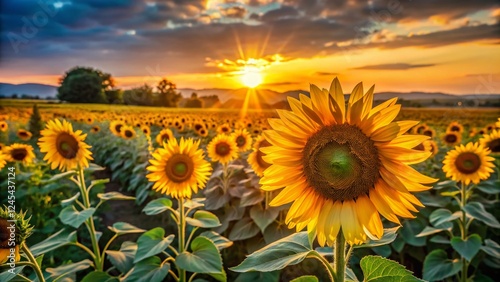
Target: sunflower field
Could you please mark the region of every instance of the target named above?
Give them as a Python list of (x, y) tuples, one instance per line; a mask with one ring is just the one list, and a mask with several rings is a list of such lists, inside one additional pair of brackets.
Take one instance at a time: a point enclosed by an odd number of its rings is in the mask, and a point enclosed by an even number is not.
[(467, 108), (431, 109), (402, 108), (396, 98), (385, 101), (374, 101), (374, 88), (365, 91), (361, 82), (346, 97), (337, 78), (326, 90), (311, 84), (310, 94), (288, 99), (288, 110), (249, 111), (243, 117), (238, 110), (197, 109), (187, 110), (148, 107), (5, 102), (0, 109), (0, 281), (140, 281), (301, 281), (496, 281), (500, 268), (500, 170), (500, 110)]

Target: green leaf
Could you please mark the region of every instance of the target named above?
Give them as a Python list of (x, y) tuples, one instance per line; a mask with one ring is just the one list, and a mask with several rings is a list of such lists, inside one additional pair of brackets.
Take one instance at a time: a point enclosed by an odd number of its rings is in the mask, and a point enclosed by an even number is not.
[(262, 202), (263, 201), (265, 196), (263, 192), (259, 189), (249, 189), (241, 196), (240, 206), (244, 207), (249, 206), (251, 206)]
[(153, 256), (145, 259), (136, 264), (127, 274), (122, 281), (125, 282), (162, 282), (168, 274), (170, 268), (170, 264), (168, 263), (161, 265), (161, 261), (159, 257)]
[(444, 250), (438, 249), (433, 251), (427, 255), (424, 261), (423, 272), (423, 279), (430, 281), (442, 280), (446, 278), (454, 275), (461, 270), (462, 264), (460, 259), (456, 259), (452, 260), (448, 259), (447, 254)]
[(233, 227), (229, 235), (229, 239), (233, 241), (242, 240), (244, 240), (252, 237), (258, 234), (260, 231), (259, 227), (257, 226), (251, 218), (247, 217), (246, 217), (241, 220), (236, 222), (236, 223)]
[(172, 242), (175, 236), (174, 235), (170, 235), (164, 238), (165, 232), (163, 228), (157, 227), (146, 232), (139, 237), (137, 241), (137, 250), (134, 262), (136, 263), (144, 259), (155, 255), (165, 250)]
[(420, 233), (415, 236), (418, 237), (423, 237), (438, 233), (439, 233), (446, 230), (447, 229), (433, 228), (435, 227), (426, 226)]
[(449, 239), (445, 237), (440, 235), (435, 235), (437, 236), (433, 236), (429, 241), (431, 242), (443, 244), (450, 244), (450, 240)]
[(72, 170), (57, 174), (53, 176), (49, 179), (45, 181), (42, 181), (42, 184), (47, 184), (53, 182), (54, 182), (63, 178), (68, 178), (71, 176), (76, 174), (76, 171)]
[(490, 213), (486, 211), (482, 203), (476, 202), (471, 202), (467, 204), (462, 208), (462, 209), (470, 216), (480, 221), (481, 221), (491, 227), (498, 228), (500, 228), (500, 224), (496, 218)]
[(401, 235), (407, 244), (418, 247), (421, 247), (426, 245), (426, 238), (422, 237), (416, 237), (416, 235), (420, 233), (425, 227), (424, 223), (419, 220), (416, 219), (412, 220), (407, 220), (403, 223), (403, 227), (400, 232)]
[(160, 198), (149, 202), (145, 207), (143, 210), (147, 215), (155, 215), (164, 212), (170, 208), (172, 207), (172, 202), (170, 199), (166, 198)]
[(102, 200), (106, 201), (109, 200), (135, 200), (135, 197), (123, 195), (122, 193), (116, 192), (110, 192), (106, 193), (98, 193), (97, 196), (99, 198)]
[(218, 249), (219, 251), (223, 249), (227, 248), (233, 245), (233, 242), (217, 233), (213, 231), (204, 231), (206, 232), (202, 232), (199, 236), (207, 237), (209, 239), (213, 242)]
[(266, 272), (258, 272), (252, 271), (254, 272), (248, 272), (242, 273), (238, 276), (234, 282), (253, 282), (257, 281), (268, 282), (279, 282), (280, 271)]
[(258, 226), (262, 233), (264, 233), (265, 229), (276, 219), (279, 214), (279, 209), (270, 207), (266, 209), (263, 209), (261, 205), (254, 205), (250, 210), (250, 216), (257, 226)]
[(470, 262), (474, 256), (478, 253), (481, 247), (482, 243), (481, 237), (480, 236), (476, 234), (472, 234), (465, 240), (463, 240), (459, 237), (453, 237), (451, 240), (451, 245), (455, 251), (456, 251), (463, 257), (468, 261)]
[(479, 185), (478, 183), (477, 189), (478, 189), (483, 192), (488, 194), (492, 194), (492, 195), (500, 193), (500, 181), (496, 180), (498, 181), (482, 181)]
[(306, 231), (296, 233), (272, 243), (261, 249), (249, 255), (242, 263), (235, 267), (229, 268), (233, 271), (238, 272), (255, 271), (268, 272), (282, 269), (289, 265), (294, 265), (299, 263), (305, 259), (310, 254), (316, 253), (316, 251), (312, 250), (308, 239), (308, 235)]
[(356, 245), (354, 246), (355, 248), (374, 247), (385, 245), (392, 243), (397, 237), (397, 232), (399, 228), (399, 226), (396, 227), (383, 229), (385, 230), (384, 231), (383, 235), (380, 240), (373, 240), (369, 239), (364, 243), (360, 245)]
[(79, 262), (65, 265), (57, 267), (58, 268), (48, 268), (47, 267), (46, 272), (50, 274), (48, 281), (53, 281), (68, 275), (71, 274), (84, 270), (92, 266), (93, 266), (93, 262), (88, 259), (86, 259)]
[(119, 251), (109, 250), (106, 251), (107, 256), (111, 263), (122, 273), (127, 273), (134, 265), (134, 260), (137, 249), (137, 244), (134, 242), (126, 241), (122, 243)]
[(99, 271), (93, 271), (84, 277), (81, 281), (82, 282), (119, 282), (119, 279), (116, 277), (114, 277), (105, 272)]
[(175, 260), (176, 265), (182, 269), (192, 272), (208, 274), (220, 281), (226, 281), (226, 275), (223, 269), (222, 259), (218, 250), (214, 243), (206, 237), (198, 236), (192, 241), (191, 246), (192, 254), (186, 251), (178, 255)]
[(136, 227), (128, 223), (124, 222), (115, 222), (112, 227), (109, 227), (108, 225), (108, 230), (109, 229), (118, 235), (128, 234), (137, 233), (142, 233), (146, 231), (146, 230)]
[(35, 257), (46, 253), (68, 244), (75, 243), (77, 242), (77, 238), (76, 231), (71, 232), (67, 229), (63, 229), (52, 235), (43, 241), (35, 245), (30, 247), (31, 252)]
[(100, 166), (94, 163), (90, 163), (88, 168), (84, 169), (87, 171), (96, 171), (105, 170), (105, 167)]
[(14, 273), (12, 273), (8, 271), (4, 271), (0, 272), (0, 281), (5, 282), (11, 281), (14, 278), (19, 274), (21, 273), (25, 266), (18, 266), (14, 268)]
[(80, 192), (78, 192), (72, 197), (61, 201), (61, 206), (64, 207), (68, 206), (72, 204), (77, 200), (80, 195)]
[(319, 281), (317, 277), (312, 275), (303, 275), (305, 276), (301, 276), (290, 281), (291, 282), (317, 282)]
[(186, 216), (186, 221), (189, 225), (194, 226), (205, 228), (211, 228), (216, 227), (221, 225), (219, 220), (216, 215), (208, 211), (201, 210), (197, 210), (199, 211), (196, 211), (193, 217), (195, 218), (187, 217)]
[(184, 204), (184, 207), (188, 209), (194, 209), (205, 206), (204, 205), (204, 201), (207, 199), (203, 198), (195, 198), (191, 199), (187, 199)]
[(71, 226), (75, 228), (77, 228), (82, 224), (88, 219), (91, 218), (95, 211), (95, 208), (90, 208), (79, 211), (73, 206), (69, 206), (61, 210), (61, 211), (59, 215), (60, 220), (65, 224)]
[(354, 272), (351, 268), (346, 267), (345, 276), (345, 281), (348, 282), (359, 282), (359, 281)]
[(485, 245), (481, 247), (481, 251), (482, 250), (489, 255), (495, 258), (500, 259), (500, 245), (494, 241), (490, 239), (486, 239), (485, 241)]
[(439, 227), (444, 223), (446, 223), (452, 221), (461, 217), (461, 212), (456, 212), (452, 214), (448, 209), (441, 208), (434, 211), (430, 214), (429, 219), (430, 223), (435, 227)]
[(377, 256), (366, 256), (360, 261), (360, 265), (364, 275), (364, 282), (378, 281), (382, 282), (403, 281), (407, 282), (414, 281), (423, 281), (411, 275), (413, 274), (403, 266), (394, 261)]

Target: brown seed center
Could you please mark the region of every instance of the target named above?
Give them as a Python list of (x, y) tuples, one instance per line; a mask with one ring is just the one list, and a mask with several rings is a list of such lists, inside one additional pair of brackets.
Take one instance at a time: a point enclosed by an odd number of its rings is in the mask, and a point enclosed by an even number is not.
[(176, 154), (171, 156), (167, 162), (165, 170), (167, 177), (172, 181), (176, 183), (181, 183), (189, 179), (194, 171), (194, 164), (192, 160), (189, 156), (182, 154)]
[(480, 160), (479, 156), (474, 153), (470, 152), (464, 152), (466, 153), (462, 153), (456, 158), (455, 162), (455, 165), (458, 171), (465, 174), (471, 174), (475, 172), (480, 168), (481, 164), (481, 160)]
[(500, 139), (494, 139), (487, 143), (487, 147), (491, 150), (492, 153), (496, 153), (500, 152)]
[(265, 161), (264, 162), (263, 156), (267, 155), (266, 154), (260, 151), (260, 148), (271, 146), (271, 144), (266, 140), (262, 140), (264, 141), (261, 141), (256, 152), (256, 160), (259, 166), (265, 169), (266, 169), (271, 165)]
[(246, 143), (246, 138), (244, 136), (240, 135), (238, 137), (237, 135), (236, 142), (238, 147), (243, 147)]
[(26, 149), (24, 148), (16, 148), (12, 150), (11, 153), (12, 158), (16, 161), (23, 161), (27, 155), (28, 153)]
[(447, 134), (445, 137), (445, 141), (448, 143), (455, 143), (457, 140), (457, 136), (454, 134)]
[(230, 148), (229, 144), (228, 144), (224, 142), (219, 142), (221, 143), (216, 144), (215, 149), (216, 154), (220, 156), (225, 156), (229, 154), (230, 152)]
[(4, 249), (9, 248), (8, 244), (8, 240), (10, 236), (10, 231), (11, 230), (7, 229), (8, 225), (8, 223), (6, 219), (0, 218), (0, 249)]
[(56, 148), (58, 152), (62, 157), (67, 159), (71, 159), (75, 158), (79, 149), (78, 140), (70, 134), (63, 132), (58, 135), (56, 141)]

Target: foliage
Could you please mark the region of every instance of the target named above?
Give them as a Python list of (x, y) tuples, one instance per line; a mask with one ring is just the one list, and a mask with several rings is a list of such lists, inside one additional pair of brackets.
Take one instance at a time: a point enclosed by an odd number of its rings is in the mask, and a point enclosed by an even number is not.
[(41, 131), (43, 127), (43, 122), (37, 105), (36, 102), (33, 106), (32, 115), (31, 113), (30, 119), (28, 124), (29, 130), (32, 134), (33, 137), (39, 137)]
[(107, 101), (105, 94), (105, 90), (110, 90), (115, 86), (111, 75), (96, 69), (85, 67), (75, 67), (66, 72), (64, 76), (60, 78), (60, 85), (57, 96), (60, 100), (72, 103), (106, 103)]

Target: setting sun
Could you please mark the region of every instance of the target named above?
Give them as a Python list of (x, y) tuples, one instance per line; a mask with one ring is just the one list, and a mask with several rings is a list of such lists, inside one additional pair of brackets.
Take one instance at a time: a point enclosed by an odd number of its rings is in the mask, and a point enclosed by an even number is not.
[(252, 67), (246, 67), (243, 71), (240, 78), (242, 83), (246, 86), (250, 88), (254, 88), (261, 84), (262, 82), (262, 76), (258, 68)]

